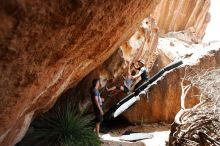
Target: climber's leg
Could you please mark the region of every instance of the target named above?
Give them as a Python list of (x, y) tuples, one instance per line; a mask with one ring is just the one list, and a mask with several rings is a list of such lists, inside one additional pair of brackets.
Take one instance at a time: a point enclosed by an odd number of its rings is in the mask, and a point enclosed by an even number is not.
[(100, 123), (98, 122), (97, 121), (95, 131), (97, 134), (98, 135), (99, 135), (100, 127)]
[(124, 93), (128, 93), (129, 91), (129, 90), (125, 85), (121, 88), (123, 88)]
[[(101, 124), (103, 120), (103, 116), (100, 112), (98, 108), (94, 108), (95, 116), (96, 117), (95, 120), (95, 130), (97, 133), (98, 134), (99, 134), (100, 128), (100, 124)], [(102, 107), (101, 106), (101, 108), (102, 108)]]
[(125, 86), (118, 86), (117, 89), (123, 91), (124, 93), (128, 93), (129, 91), (129, 89)]
[(141, 86), (146, 80), (141, 80), (135, 85), (134, 90)]

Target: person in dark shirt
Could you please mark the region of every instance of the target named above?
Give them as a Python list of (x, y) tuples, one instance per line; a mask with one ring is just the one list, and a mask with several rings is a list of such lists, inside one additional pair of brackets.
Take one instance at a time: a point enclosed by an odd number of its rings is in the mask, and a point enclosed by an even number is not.
[(99, 134), (100, 126), (100, 124), (103, 120), (103, 113), (104, 115), (102, 108), (102, 101), (105, 100), (101, 98), (99, 90), (100, 86), (100, 84), (99, 79), (94, 79), (92, 83), (91, 96), (94, 110), (96, 118), (95, 120), (96, 124), (95, 131), (96, 129), (97, 134)]
[(131, 77), (134, 79), (138, 79), (136, 78), (141, 77), (141, 80), (136, 84), (134, 89), (136, 89), (141, 85), (148, 80), (148, 76), (147, 73), (148, 75), (148, 70), (145, 66), (145, 64), (144, 60), (140, 60), (138, 61), (136, 66), (135, 67), (134, 65), (135, 69), (139, 70), (139, 73)]

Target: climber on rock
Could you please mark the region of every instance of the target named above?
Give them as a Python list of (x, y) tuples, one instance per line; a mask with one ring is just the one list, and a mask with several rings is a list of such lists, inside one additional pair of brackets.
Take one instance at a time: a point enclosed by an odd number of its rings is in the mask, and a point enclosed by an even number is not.
[(140, 60), (134, 65), (135, 69), (139, 71), (138, 74), (137, 74), (133, 76), (132, 75), (132, 79), (136, 79), (140, 77), (141, 77), (141, 80), (136, 84), (134, 89), (136, 89), (141, 85), (148, 80), (148, 77), (147, 73), (148, 75), (148, 70), (145, 66), (145, 61), (144, 60)]
[(105, 89), (109, 92), (110, 91), (112, 91), (117, 89), (123, 91), (124, 93), (128, 93), (131, 89), (132, 84), (133, 82), (130, 68), (131, 64), (130, 66), (130, 62), (128, 62), (128, 71), (126, 77), (124, 79), (124, 84), (120, 86), (114, 86), (110, 88), (105, 87), (107, 88)]
[(100, 83), (99, 79), (94, 79), (92, 83), (91, 94), (92, 101), (95, 114), (96, 118), (95, 120), (96, 124), (95, 126), (95, 130), (97, 133), (98, 134), (99, 134), (100, 126), (101, 122), (103, 121), (103, 117), (104, 113), (102, 107), (102, 103), (104, 100), (105, 99), (101, 98), (99, 90), (100, 88)]

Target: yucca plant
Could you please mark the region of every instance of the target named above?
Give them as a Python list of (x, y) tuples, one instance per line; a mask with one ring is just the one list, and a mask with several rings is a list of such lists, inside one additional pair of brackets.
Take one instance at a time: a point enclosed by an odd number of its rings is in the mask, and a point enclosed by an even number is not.
[(30, 144), (34, 146), (98, 146), (100, 145), (100, 141), (98, 136), (93, 130), (91, 123), (91, 119), (92, 119), (90, 115), (79, 114), (74, 106), (72, 106), (69, 104), (65, 106), (58, 106), (58, 108), (54, 108), (53, 111), (48, 112), (41, 116), (36, 120), (32, 123), (33, 130), (34, 131), (24, 138), (24, 142)]

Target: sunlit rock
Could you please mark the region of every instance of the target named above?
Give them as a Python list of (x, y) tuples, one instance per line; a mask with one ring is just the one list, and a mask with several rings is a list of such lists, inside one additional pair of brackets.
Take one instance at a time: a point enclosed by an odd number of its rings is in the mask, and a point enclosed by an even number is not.
[(101, 64), (110, 57), (117, 48), (133, 34), (140, 23), (145, 18), (152, 12), (159, 0), (149, 0), (107, 1), (96, 1), (92, 2), (88, 0), (55, 0), (51, 1), (39, 0), (32, 0), (12, 1), (2, 0), (0, 6), (0, 17), (1, 21), (0, 28), (0, 118), (0, 145), (5, 146), (11, 146), (18, 142), (24, 134), (31, 120), (36, 114), (47, 110), (53, 106), (60, 94), (76, 84), (95, 68)]

